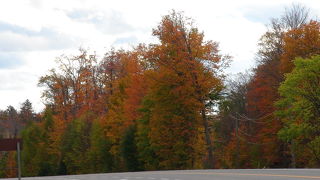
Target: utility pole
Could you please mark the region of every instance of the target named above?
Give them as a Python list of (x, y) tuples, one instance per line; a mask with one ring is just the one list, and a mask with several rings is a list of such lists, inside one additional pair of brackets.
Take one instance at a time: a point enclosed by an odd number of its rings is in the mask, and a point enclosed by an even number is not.
[(18, 180), (21, 180), (21, 164), (20, 149), (20, 143), (18, 140), (17, 145), (17, 157), (18, 163), (17, 161), (18, 167)]

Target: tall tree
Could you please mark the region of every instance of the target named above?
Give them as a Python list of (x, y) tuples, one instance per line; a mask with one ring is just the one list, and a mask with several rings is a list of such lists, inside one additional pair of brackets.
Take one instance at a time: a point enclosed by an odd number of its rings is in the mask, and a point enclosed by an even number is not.
[(281, 57), (281, 69), (282, 73), (287, 73), (291, 72), (294, 67), (294, 63), (293, 62), (296, 57), (308, 58), (314, 55), (316, 55), (320, 53), (320, 23), (316, 21), (311, 21), (308, 23), (300, 26), (299, 28), (293, 29), (284, 34), (284, 42), (283, 53)]
[(80, 54), (77, 56), (68, 57), (70, 56), (62, 56), (56, 59), (60, 68), (56, 69), (52, 69), (49, 74), (44, 76), (40, 78), (39, 82), (39, 86), (42, 86), (46, 88), (44, 91), (42, 96), (45, 98), (47, 104), (51, 105), (54, 111), (59, 115), (59, 119), (61, 119), (67, 122), (75, 118), (80, 116), (88, 110), (96, 110), (95, 103), (99, 98), (100, 93), (102, 93), (100, 82), (98, 82), (96, 64), (96, 59), (95, 55), (88, 55), (87, 50), (80, 49)]
[(46, 108), (42, 116), (42, 122), (29, 122), (25, 129), (23, 130), (22, 135), (23, 142), (22, 159), (22, 171), (23, 175), (28, 176), (36, 176), (55, 175), (57, 171), (58, 162), (58, 158), (52, 152), (52, 146), (51, 141), (49, 137), (52, 132), (53, 124), (54, 123), (53, 118), (52, 112), (50, 108), (46, 107)]
[[(204, 41), (204, 34), (198, 31), (198, 30), (189, 19), (184, 17), (182, 13), (178, 13), (173, 11), (170, 15), (164, 16), (158, 27), (153, 31), (153, 35), (160, 39), (160, 44), (152, 45), (148, 59), (154, 66), (154, 71), (150, 72), (147, 76), (150, 80), (150, 100), (154, 101), (149, 122), (151, 130), (150, 141), (160, 159), (160, 166), (168, 168), (179, 168), (194, 167), (198, 151), (194, 149), (196, 145), (199, 141), (196, 141), (200, 131), (205, 132), (203, 142), (207, 147), (208, 165), (213, 166), (212, 144), (208, 124), (207, 114), (210, 109), (205, 104), (212, 100), (210, 95), (219, 93), (222, 88), (221, 76), (220, 72), (225, 64), (229, 60), (229, 56), (222, 56), (219, 52), (217, 43), (210, 41)], [(175, 137), (182, 137), (179, 140)]]
[(87, 152), (87, 167), (91, 173), (111, 172), (115, 167), (114, 166), (114, 158), (110, 151), (111, 146), (111, 142), (107, 139), (103, 130), (104, 130), (99, 119), (97, 119), (93, 122), (90, 135), (90, 147), (88, 151)]
[(280, 86), (279, 90), (281, 98), (277, 103), (278, 108), (277, 113), (285, 125), (279, 133), (279, 137), (290, 145), (292, 160), (292, 167), (303, 167), (308, 166), (319, 167), (320, 165), (320, 125), (320, 60), (320, 56), (315, 56), (309, 59), (305, 59), (297, 58), (294, 62), (295, 67), (292, 72), (286, 75), (286, 79)]
[(286, 8), (285, 11), (284, 15), (281, 18), (281, 20), (284, 24), (286, 28), (290, 29), (294, 29), (298, 28), (307, 23), (308, 23), (310, 16), (310, 10), (306, 7), (301, 4), (291, 4), (293, 5), (289, 8)]
[(121, 141), (120, 148), (121, 154), (124, 160), (125, 168), (126, 171), (134, 171), (141, 170), (140, 164), (138, 159), (138, 155), (136, 143), (135, 138), (136, 128), (132, 125), (126, 129), (126, 131), (123, 136)]
[(35, 120), (35, 115), (34, 111), (32, 107), (32, 103), (27, 99), (26, 101), (21, 104), (19, 116), (22, 123), (25, 125)]

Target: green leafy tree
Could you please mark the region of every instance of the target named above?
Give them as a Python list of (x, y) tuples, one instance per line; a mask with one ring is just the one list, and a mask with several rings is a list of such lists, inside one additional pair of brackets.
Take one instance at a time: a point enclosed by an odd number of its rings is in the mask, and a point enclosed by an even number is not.
[(55, 175), (57, 167), (56, 157), (50, 153), (50, 147), (49, 134), (53, 125), (53, 121), (52, 112), (50, 108), (46, 108), (43, 118), (43, 122), (39, 123), (29, 122), (29, 123), (22, 133), (23, 145), (22, 158), (23, 166), (23, 175), (28, 176), (34, 176), (41, 175), (39, 176), (50, 175)]
[(6, 164), (8, 157), (8, 153), (6, 152), (0, 152), (0, 178), (4, 178), (6, 174), (5, 170), (6, 168)]
[(154, 170), (158, 169), (159, 159), (156, 155), (155, 152), (154, 148), (151, 144), (149, 135), (151, 130), (149, 124), (151, 116), (151, 110), (154, 105), (153, 101), (149, 100), (148, 96), (147, 95), (142, 103), (142, 107), (140, 110), (142, 116), (137, 122), (137, 128), (136, 137), (138, 153), (138, 158), (141, 163), (143, 168), (149, 170)]
[(140, 165), (138, 159), (138, 155), (136, 143), (135, 138), (136, 128), (133, 126), (129, 126), (126, 130), (124, 135), (122, 138), (120, 146), (121, 154), (124, 161), (125, 167), (127, 171), (135, 171), (140, 170)]
[(28, 125), (29, 126), (22, 132), (22, 136), (24, 145), (22, 153), (23, 167), (23, 175), (28, 176), (36, 176), (39, 174), (40, 168), (40, 164), (43, 160), (41, 156), (43, 149), (43, 147), (41, 147), (41, 142), (42, 144), (43, 140), (42, 136), (44, 132), (43, 131), (39, 126), (33, 123)]
[(20, 120), (21, 121), (23, 125), (25, 125), (33, 121), (34, 120), (35, 120), (34, 112), (32, 107), (32, 103), (27, 99), (26, 101), (21, 104), (19, 116)]
[(91, 173), (108, 172), (112, 171), (113, 167), (113, 157), (109, 151), (110, 151), (111, 146), (111, 142), (105, 137), (103, 129), (101, 126), (100, 121), (99, 123), (96, 119), (93, 123), (91, 130), (90, 137), (90, 147), (87, 153), (88, 161), (89, 168)]
[(62, 151), (63, 163), (65, 164), (68, 175), (69, 174), (89, 173), (89, 169), (87, 168), (86, 159), (86, 154), (90, 146), (90, 137), (89, 133), (90, 133), (91, 124), (86, 121), (88, 119), (92, 118), (90, 114), (86, 114), (76, 119), (69, 123), (65, 132), (62, 139)]
[(320, 56), (313, 56), (312, 58), (308, 59), (297, 58), (294, 62), (295, 67), (292, 72), (286, 75), (286, 80), (280, 85), (279, 92), (282, 98), (275, 104), (278, 108), (276, 115), (284, 122), (285, 127), (280, 130), (278, 134), (281, 139), (289, 144), (290, 148), (290, 153), (292, 157), (292, 166), (304, 167), (305, 166), (320, 167), (320, 143), (319, 145), (320, 133)]

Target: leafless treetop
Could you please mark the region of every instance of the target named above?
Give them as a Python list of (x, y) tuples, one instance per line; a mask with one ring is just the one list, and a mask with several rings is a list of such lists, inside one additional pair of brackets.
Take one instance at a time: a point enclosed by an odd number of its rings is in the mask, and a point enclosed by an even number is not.
[(294, 29), (299, 27), (302, 25), (307, 23), (309, 19), (310, 14), (310, 10), (304, 6), (300, 4), (291, 4), (293, 5), (289, 8), (287, 8), (286, 7), (285, 12), (281, 19), (284, 23), (287, 29)]

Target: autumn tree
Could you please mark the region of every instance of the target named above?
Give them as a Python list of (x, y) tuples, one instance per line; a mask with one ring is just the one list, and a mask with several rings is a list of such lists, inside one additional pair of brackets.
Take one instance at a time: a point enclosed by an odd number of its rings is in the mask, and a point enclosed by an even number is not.
[[(283, 16), (272, 20), (268, 30), (261, 38), (258, 45), (257, 66), (250, 75), (242, 75), (226, 84), (223, 69), (228, 66), (231, 57), (220, 54), (218, 42), (206, 41), (204, 33), (198, 30), (193, 21), (182, 13), (173, 11), (168, 15), (164, 16), (159, 24), (153, 31), (153, 35), (158, 39), (158, 44), (140, 45), (129, 50), (109, 50), (100, 60), (95, 54), (81, 48), (78, 54), (57, 57), (57, 66), (39, 79), (39, 86), (44, 87), (43, 97), (47, 106), (42, 113), (35, 114), (32, 109), (32, 105), (28, 100), (23, 103), (19, 112), (10, 105), (6, 111), (0, 111), (0, 130), (8, 130), (7, 136), (19, 137), (19, 131), (26, 126), (21, 136), (26, 140), (23, 151), (23, 173), (30, 176), (43, 175), (71, 174), (145, 170), (211, 168), (242, 168), (285, 167), (289, 165), (290, 161), (300, 167), (309, 166), (319, 166), (319, 158), (318, 97), (317, 80), (318, 57), (308, 58), (319, 53), (319, 22), (309, 21), (307, 9), (298, 5), (293, 5), (292, 9), (287, 9)], [(6, 166), (15, 164), (13, 153), (0, 155), (0, 167), (5, 160)], [(308, 59), (292, 61), (297, 57), (303, 57)], [(303, 152), (310, 160), (302, 160)], [(11, 175), (15, 171), (1, 173)], [(273, 104), (280, 98), (276, 108)], [(285, 82), (278, 88), (286, 77)]]
[[(160, 43), (152, 45), (149, 53), (148, 60), (154, 65), (153, 71), (149, 71), (146, 75), (150, 82), (149, 84), (150, 88), (148, 92), (148, 101), (152, 101), (153, 106), (149, 110), (151, 114), (148, 121), (150, 130), (148, 135), (150, 138), (149, 142), (159, 160), (159, 167), (165, 169), (188, 168), (195, 167), (204, 150), (195, 148), (197, 143), (203, 143), (202, 148), (206, 146), (209, 165), (213, 166), (212, 144), (207, 119), (207, 114), (210, 108), (206, 109), (206, 103), (210, 101), (211, 94), (219, 93), (222, 88), (221, 76), (220, 71), (225, 61), (229, 58), (219, 54), (218, 44), (211, 41), (204, 41), (204, 34), (198, 31), (198, 30), (189, 19), (185, 18), (182, 13), (178, 13), (173, 11), (170, 15), (164, 16), (158, 27), (153, 31), (153, 35), (159, 39)], [(205, 132), (203, 141), (198, 141), (198, 137), (202, 135), (200, 131)]]
[(111, 140), (112, 144), (111, 151), (116, 159), (115, 161), (120, 164), (115, 167), (126, 168), (126, 158), (122, 152), (121, 154), (121, 140), (130, 127), (134, 125), (140, 116), (138, 110), (147, 89), (144, 74), (144, 67), (142, 57), (145, 52), (143, 45), (130, 52), (121, 50), (116, 52), (109, 53), (109, 56), (105, 57), (104, 61), (111, 61), (115, 65), (113, 71), (114, 77), (113, 82), (109, 86), (112, 93), (109, 98), (108, 109), (107, 115), (103, 117), (106, 136)]
[(282, 73), (289, 73), (294, 67), (294, 65), (293, 60), (297, 57), (308, 58), (314, 55), (316, 55), (320, 53), (320, 23), (316, 21), (310, 21), (309, 23), (305, 24), (298, 28), (288, 31), (284, 36), (284, 48), (283, 53), (281, 57), (281, 69)]
[(99, 99), (99, 92), (101, 95), (102, 91), (101, 88), (103, 88), (98, 81), (98, 71), (96, 68), (96, 59), (95, 55), (88, 55), (87, 51), (83, 49), (80, 49), (80, 54), (76, 56), (67, 56), (63, 55), (56, 59), (59, 67), (56, 69), (52, 69), (49, 74), (44, 76), (40, 78), (38, 85), (46, 88), (43, 93), (43, 97), (46, 101), (47, 104), (52, 106), (53, 110), (61, 117), (58, 118), (67, 122), (75, 118), (80, 116), (88, 110), (96, 111), (94, 100)]
[(6, 155), (8, 155), (6, 161), (7, 159), (6, 163), (5, 172), (5, 177), (13, 178), (16, 177), (17, 173), (17, 163), (16, 159), (17, 155), (16, 157), (16, 152), (12, 151), (11, 151)]
[(70, 123), (80, 118), (82, 122), (78, 123), (84, 123), (85, 129), (81, 129), (81, 132), (75, 130), (74, 133), (79, 133), (86, 132), (84, 137), (88, 140), (92, 121), (100, 114), (104, 112), (105, 106), (107, 102), (103, 102), (102, 96), (105, 96), (104, 83), (101, 79), (101, 74), (98, 68), (95, 55), (89, 55), (86, 50), (80, 49), (79, 55), (73, 56), (62, 56), (57, 58), (58, 68), (50, 70), (48, 74), (40, 78), (39, 85), (45, 87), (43, 94), (43, 97), (46, 101), (47, 106), (51, 108), (53, 112), (53, 124), (50, 132), (48, 135), (48, 141), (50, 141), (50, 153), (56, 156), (60, 164), (57, 172), (66, 173), (67, 168), (68, 169), (73, 172), (78, 172), (78, 169), (75, 170), (72, 166), (70, 160), (70, 167), (66, 166), (65, 161), (66, 155), (70, 152), (64, 152), (64, 150), (68, 151), (68, 144), (65, 139), (69, 135), (66, 131), (71, 130), (67, 128), (73, 129), (77, 125), (71, 126)]

